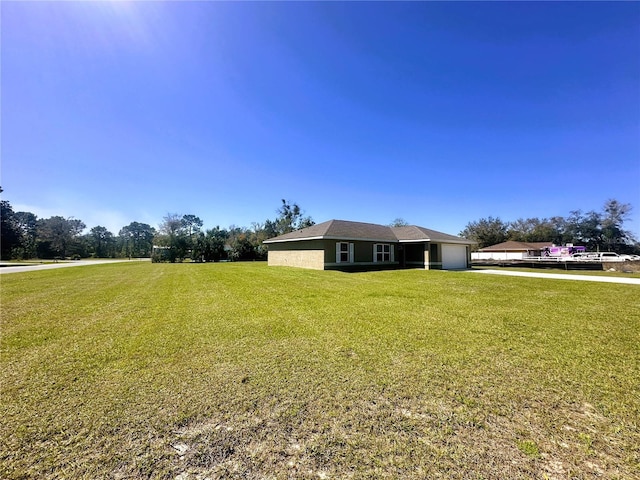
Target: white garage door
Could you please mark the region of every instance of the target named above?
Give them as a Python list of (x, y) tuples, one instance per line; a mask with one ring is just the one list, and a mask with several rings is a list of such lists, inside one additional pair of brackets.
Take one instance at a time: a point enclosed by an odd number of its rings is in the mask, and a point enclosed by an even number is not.
[(467, 268), (467, 249), (465, 245), (442, 245), (442, 261), (443, 269), (463, 269)]

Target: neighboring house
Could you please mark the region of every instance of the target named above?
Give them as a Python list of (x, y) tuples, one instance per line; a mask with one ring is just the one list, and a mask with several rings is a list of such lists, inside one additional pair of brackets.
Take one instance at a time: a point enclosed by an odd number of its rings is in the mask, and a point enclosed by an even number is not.
[(472, 260), (515, 260), (530, 257), (540, 257), (546, 251), (553, 246), (553, 242), (528, 242), (509, 241), (483, 248), (478, 251), (471, 254)]
[(329, 269), (350, 270), (394, 269), (401, 268), (444, 269), (464, 269), (470, 266), (470, 248), (475, 242), (459, 237), (417, 226), (391, 227), (375, 224), (336, 220), (332, 220), (267, 240), (263, 243), (268, 244), (268, 265), (273, 266), (289, 266), (323, 270)]

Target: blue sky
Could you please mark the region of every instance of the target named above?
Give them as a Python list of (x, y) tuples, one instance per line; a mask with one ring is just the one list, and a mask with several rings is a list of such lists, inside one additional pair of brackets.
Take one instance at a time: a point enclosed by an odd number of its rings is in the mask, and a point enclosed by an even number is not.
[(469, 222), (490, 215), (507, 221), (530, 217), (568, 216), (571, 210), (600, 210), (609, 197), (634, 206), (628, 228), (640, 237), (640, 3), (606, 2), (377, 3), (77, 2), (6, 2), (1, 2), (2, 188), (15, 210), (28, 210), (42, 217), (60, 215), (80, 218), (90, 227), (102, 224), (114, 233), (134, 220), (157, 226), (166, 213), (197, 214), (207, 226), (249, 225), (275, 217), (282, 198), (297, 202), (317, 223), (333, 218), (386, 224), (399, 217), (418, 225), (456, 234)]

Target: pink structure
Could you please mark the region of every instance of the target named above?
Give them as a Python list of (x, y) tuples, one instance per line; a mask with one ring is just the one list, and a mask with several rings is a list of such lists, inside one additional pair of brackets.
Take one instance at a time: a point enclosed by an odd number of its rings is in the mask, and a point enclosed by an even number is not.
[(542, 252), (542, 256), (555, 257), (566, 257), (570, 256), (575, 253), (584, 253), (587, 249), (583, 246), (574, 246), (570, 244), (565, 246), (553, 246), (545, 248)]

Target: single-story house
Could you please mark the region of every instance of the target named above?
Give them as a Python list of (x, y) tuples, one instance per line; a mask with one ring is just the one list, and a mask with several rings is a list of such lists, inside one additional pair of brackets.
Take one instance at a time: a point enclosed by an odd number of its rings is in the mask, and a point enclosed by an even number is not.
[(290, 266), (322, 270), (332, 269), (345, 270), (394, 269), (403, 268), (444, 269), (462, 269), (469, 268), (471, 263), (470, 248), (475, 242), (456, 236), (417, 226), (390, 227), (376, 224), (337, 220), (332, 220), (266, 240), (264, 243), (268, 245), (268, 265), (273, 266)]
[(472, 260), (512, 260), (523, 259), (529, 257), (541, 257), (546, 248), (547, 250), (553, 246), (553, 242), (530, 242), (509, 241), (482, 248), (477, 252), (473, 252), (471, 255)]

